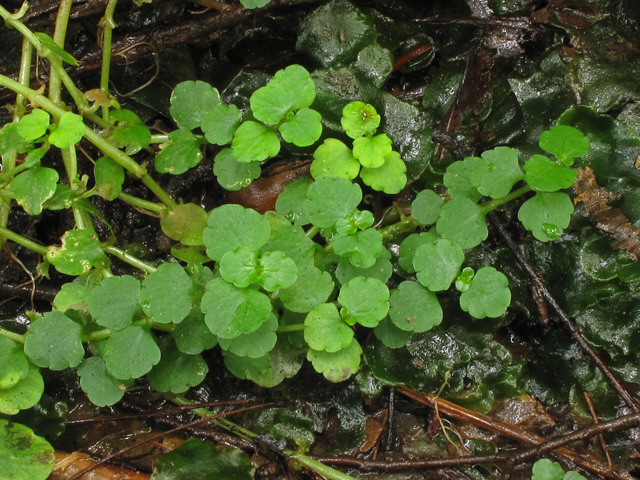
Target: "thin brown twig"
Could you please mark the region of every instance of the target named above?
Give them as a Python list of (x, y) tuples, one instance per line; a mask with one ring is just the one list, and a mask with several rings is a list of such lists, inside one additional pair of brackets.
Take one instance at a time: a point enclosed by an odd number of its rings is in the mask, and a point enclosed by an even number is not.
[[(594, 424), (598, 424), (599, 420), (589, 393), (585, 391), (584, 394), (585, 399), (594, 422)], [(613, 463), (605, 440), (604, 435), (600, 434), (599, 439), (604, 453), (607, 459), (610, 468), (612, 467)]]

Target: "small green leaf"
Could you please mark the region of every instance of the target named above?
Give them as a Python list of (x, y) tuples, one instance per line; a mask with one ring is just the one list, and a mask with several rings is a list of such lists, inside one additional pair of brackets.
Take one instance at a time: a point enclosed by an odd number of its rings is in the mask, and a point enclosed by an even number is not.
[[(27, 143), (27, 140), (18, 133), (18, 123), (7, 123), (0, 131), (0, 156), (4, 157)], [(46, 132), (46, 127), (44, 131)]]
[(23, 346), (4, 336), (0, 336), (0, 390), (11, 388), (27, 376), (29, 369), (29, 363), (24, 351)]
[(41, 109), (34, 109), (31, 113), (24, 116), (20, 119), (17, 125), (17, 133), (23, 138), (31, 141), (36, 140), (45, 135), (50, 125), (50, 114)]
[(225, 148), (218, 153), (215, 157), (213, 171), (220, 185), (227, 190), (232, 191), (236, 191), (251, 184), (253, 180), (259, 178), (261, 174), (261, 169), (259, 164), (255, 162), (247, 163), (239, 163), (233, 156), (232, 148)]
[(88, 396), (90, 401), (96, 405), (101, 407), (110, 406), (121, 400), (125, 393), (127, 387), (130, 387), (133, 383), (133, 379), (125, 380), (119, 380), (110, 375), (106, 367), (105, 361), (100, 356), (94, 356), (84, 360), (78, 368), (77, 373), (80, 378), (80, 384), (82, 389)]
[(178, 393), (186, 392), (188, 389), (201, 383), (204, 379), (209, 370), (207, 365), (200, 354), (192, 355), (188, 355), (179, 350), (171, 336), (166, 336), (158, 341), (162, 356), (160, 360), (147, 375), (150, 387), (161, 393), (167, 392)]
[(413, 260), (416, 251), (420, 245), (433, 242), (438, 239), (438, 235), (435, 232), (431, 231), (430, 232), (426, 232), (411, 234), (402, 241), (399, 253), (398, 264), (408, 273), (415, 273), (415, 269), (413, 265)]
[(263, 374), (269, 370), (271, 363), (271, 358), (270, 353), (258, 358), (252, 358), (248, 356), (240, 356), (226, 350), (222, 350), (224, 357), (225, 366), (232, 374), (241, 379), (253, 379), (258, 378)]
[(250, 98), (250, 103), (251, 109), (256, 119), (271, 125), (278, 124), (283, 117), (288, 113), (294, 110), (295, 97), (293, 92), (288, 89), (283, 85), (274, 84), (272, 80), (265, 86), (255, 91)]
[(411, 206), (411, 215), (423, 225), (429, 225), (435, 223), (439, 215), (440, 209), (443, 204), (442, 198), (432, 190), (422, 190), (416, 197)]
[(78, 66), (79, 64), (77, 60), (69, 53), (67, 52), (54, 41), (52, 37), (42, 32), (34, 32), (34, 34), (43, 44), (47, 48), (53, 52), (60, 57), (62, 61), (74, 66)]
[(129, 326), (132, 321), (134, 316), (140, 309), (140, 281), (134, 277), (127, 275), (119, 276), (115, 276), (104, 279), (101, 284), (93, 290), (88, 300), (88, 307), (91, 314), (99, 325), (115, 330), (120, 330)]
[(84, 350), (82, 342), (82, 327), (60, 312), (52, 311), (47, 313), (41, 318), (32, 323), (25, 342), (25, 353), (35, 365), (53, 370), (61, 370), (79, 365), (84, 355)]
[(148, 327), (130, 326), (122, 330), (114, 331), (106, 342), (103, 357), (109, 374), (117, 379), (124, 380), (139, 378), (147, 373), (160, 361), (161, 353), (154, 336)]
[(52, 196), (42, 204), (43, 209), (54, 210), (61, 210), (71, 208), (78, 192), (72, 190), (66, 185), (58, 183), (56, 186), (56, 190)]
[(55, 193), (59, 176), (56, 170), (45, 167), (33, 167), (13, 178), (11, 183), (11, 187), (16, 196), (17, 203), (24, 208), (29, 215), (38, 215), (42, 212), (43, 204)]
[(258, 256), (257, 251), (244, 246), (240, 246), (224, 254), (220, 262), (220, 274), (227, 282), (232, 283), (237, 287), (242, 288), (247, 287), (253, 283), (257, 283), (259, 279)]
[(547, 459), (541, 459), (536, 461), (533, 467), (531, 480), (562, 480), (564, 475), (564, 471), (560, 465)]
[(293, 93), (293, 104), (290, 110), (298, 110), (311, 105), (315, 99), (316, 93), (315, 88), (315, 84), (311, 77), (309, 72), (302, 66), (294, 64), (276, 72), (273, 79), (268, 83), (282, 87)]
[(543, 150), (556, 156), (560, 162), (566, 165), (573, 165), (573, 157), (578, 157), (586, 155), (590, 146), (590, 141), (582, 132), (575, 128), (567, 125), (558, 125), (542, 133), (540, 137), (539, 145)]
[(569, 226), (571, 215), (574, 210), (573, 204), (567, 194), (563, 193), (550, 193), (538, 192), (535, 196), (526, 201), (520, 208), (518, 212), (518, 218), (527, 229), (531, 231), (535, 238), (543, 242), (547, 242), (556, 238), (560, 235), (565, 228)]
[(65, 283), (54, 299), (53, 304), (55, 309), (64, 313), (68, 309), (74, 309), (88, 313), (88, 299), (94, 287), (78, 283)]
[(348, 316), (358, 323), (366, 327), (373, 328), (387, 315), (389, 307), (389, 291), (386, 285), (379, 280), (372, 278), (356, 277), (341, 288), (338, 298), (338, 302), (348, 311)]
[(435, 294), (415, 282), (409, 281), (404, 281), (399, 286), (397, 290), (391, 295), (390, 304), (389, 315), (395, 326), (405, 331), (424, 332), (440, 324), (443, 317), (443, 312), (441, 307)]
[[(38, 367), (29, 362), (28, 367), (29, 369), (27, 375), (11, 387), (0, 390), (0, 413), (8, 415), (14, 415), (20, 412), (20, 410), (25, 410), (31, 408), (39, 402), (44, 392), (44, 381)], [(0, 462), (3, 457), (0, 453)]]
[(533, 155), (530, 160), (525, 163), (523, 167), (526, 173), (524, 179), (531, 187), (538, 191), (550, 192), (554, 192), (558, 190), (571, 187), (578, 175), (575, 170), (559, 164), (541, 155)]
[(57, 125), (51, 127), (51, 132), (49, 136), (50, 143), (60, 148), (66, 148), (79, 142), (84, 134), (87, 127), (85, 126), (81, 116), (72, 112), (66, 112), (60, 119)]
[(586, 480), (586, 478), (575, 471), (570, 471), (565, 473), (562, 480)]
[(336, 383), (346, 380), (357, 372), (360, 364), (361, 359), (362, 349), (356, 339), (352, 339), (351, 343), (346, 347), (336, 352), (318, 351), (310, 349), (307, 354), (307, 358), (312, 364), (314, 368), (318, 373), (322, 373), (327, 380)]
[(354, 158), (350, 149), (342, 141), (332, 138), (324, 139), (324, 143), (317, 148), (313, 154), (314, 160), (310, 168), (311, 175), (316, 179), (324, 176), (337, 177), (342, 177), (351, 180), (357, 177), (360, 167), (360, 163)]
[(372, 213), (366, 210), (362, 211), (357, 210), (350, 214), (345, 216), (337, 221), (335, 226), (337, 234), (346, 235), (350, 235), (355, 234), (358, 230), (362, 230), (373, 225), (374, 221), (374, 217)]
[(258, 281), (266, 291), (273, 292), (279, 289), (285, 289), (294, 284), (297, 278), (297, 273), (298, 269), (294, 261), (286, 256), (284, 252), (278, 251), (264, 253), (259, 260), (259, 266), (260, 272)]
[(353, 156), (360, 162), (363, 167), (370, 168), (377, 168), (383, 166), (387, 157), (392, 154), (391, 139), (385, 134), (381, 134), (373, 137), (360, 137), (355, 139), (353, 143)]
[(472, 281), (475, 275), (474, 269), (470, 267), (465, 267), (455, 281), (455, 287), (459, 292), (463, 293), (469, 290)]
[(324, 303), (315, 307), (307, 316), (304, 322), (305, 327), (304, 332), (304, 338), (310, 348), (319, 351), (335, 352), (347, 347), (351, 344), (353, 338), (354, 332), (345, 322), (340, 315), (335, 305), (331, 303)]
[(140, 292), (140, 300), (143, 310), (154, 322), (167, 324), (172, 323), (180, 323), (191, 310), (191, 290), (194, 282), (189, 277), (182, 266), (176, 263), (164, 263), (158, 267), (157, 271), (149, 274), (142, 284), (142, 288)]
[(204, 115), (210, 110), (221, 103), (218, 91), (206, 82), (198, 81), (186, 81), (177, 85), (172, 92), (170, 101), (171, 101), (170, 113), (173, 118), (181, 129), (186, 129), (190, 131), (197, 127), (201, 126)]
[(96, 185), (96, 190), (99, 195), (107, 200), (112, 201), (120, 195), (125, 178), (124, 168), (109, 157), (101, 157), (96, 162), (94, 168), (94, 174)]
[(243, 6), (244, 7), (248, 9), (252, 9), (261, 8), (267, 5), (270, 1), (271, 0), (240, 0), (240, 2)]
[(46, 256), (50, 263), (54, 265), (59, 272), (69, 275), (78, 276), (90, 270), (96, 263), (101, 262), (108, 264), (108, 259), (100, 247), (100, 243), (95, 233), (86, 229), (76, 229), (65, 232), (61, 239), (62, 244), (61, 247), (49, 247)]
[(389, 317), (385, 317), (374, 329), (375, 336), (386, 346), (390, 348), (399, 348), (405, 346), (413, 333), (413, 331), (406, 331), (399, 328), (391, 321)]
[(203, 157), (200, 146), (203, 142), (185, 128), (181, 128), (170, 133), (168, 143), (156, 156), (155, 161), (155, 170), (161, 173), (169, 173), (175, 175), (184, 173), (199, 164)]
[(436, 224), (437, 233), (442, 237), (459, 244), (462, 249), (469, 249), (479, 244), (487, 238), (488, 234), (488, 230), (485, 221), (485, 215), (480, 206), (467, 198), (462, 197), (456, 197), (442, 206), (439, 217)]
[(314, 265), (314, 255), (319, 246), (307, 237), (304, 230), (298, 225), (293, 226), (289, 225), (285, 225), (273, 231), (269, 240), (263, 247), (261, 252), (263, 255), (267, 252), (277, 251), (286, 252), (287, 257), (293, 260), (299, 269)]
[(211, 143), (217, 145), (225, 145), (231, 143), (234, 135), (240, 123), (242, 116), (238, 108), (234, 105), (225, 105), (221, 104), (214, 107), (205, 114), (202, 121), (202, 129), (205, 134), (206, 139)]
[(292, 378), (301, 368), (303, 364), (303, 353), (299, 350), (292, 347), (285, 337), (281, 337), (268, 355), (269, 360), (269, 364), (268, 368), (257, 375), (253, 375), (249, 378), (260, 386), (267, 388), (271, 388), (279, 384), (286, 378)]
[(469, 289), (460, 295), (460, 305), (463, 311), (468, 311), (474, 318), (486, 318), (484, 317), (496, 318), (502, 315), (508, 307), (511, 301), (511, 293), (508, 287), (508, 280), (506, 276), (492, 267), (483, 267), (478, 270), (472, 280)]
[(4, 419), (0, 419), (0, 475), (3, 479), (20, 480), (46, 480), (53, 470), (56, 459), (53, 447), (43, 438), (37, 436), (29, 427)]
[(164, 233), (171, 239), (180, 241), (183, 245), (192, 246), (204, 245), (203, 236), (203, 231), (207, 226), (208, 214), (201, 206), (192, 203), (178, 205), (171, 210), (167, 209), (162, 211), (160, 222), (161, 227)]
[(286, 142), (291, 143), (297, 146), (302, 147), (310, 146), (320, 138), (322, 131), (321, 115), (314, 110), (305, 107), (297, 112), (292, 118), (288, 120), (280, 126), (279, 130), (282, 137)]
[(344, 106), (342, 113), (341, 124), (348, 136), (353, 139), (364, 136), (372, 136), (376, 131), (380, 124), (381, 118), (374, 106), (358, 101), (353, 101)]
[(356, 267), (352, 265), (348, 258), (340, 258), (335, 273), (336, 277), (343, 286), (354, 278), (361, 276), (367, 278), (374, 278), (379, 280), (384, 283), (390, 278), (393, 272), (393, 267), (390, 261), (391, 253), (385, 248), (383, 248), (381, 255), (376, 258), (376, 262), (371, 267), (365, 268)]
[(482, 195), (472, 183), (471, 178), (471, 171), (473, 164), (468, 158), (463, 161), (454, 162), (446, 168), (446, 172), (443, 178), (443, 183), (447, 186), (449, 195), (454, 198), (462, 197), (470, 200), (474, 203), (481, 199)]
[(255, 161), (263, 161), (278, 154), (280, 150), (280, 142), (275, 132), (270, 128), (257, 122), (249, 121), (245, 121), (236, 131), (232, 143), (232, 150), (234, 158), (239, 162), (243, 163), (247, 163)]
[(312, 224), (320, 228), (325, 228), (332, 227), (338, 220), (346, 215), (351, 214), (358, 205), (362, 199), (362, 191), (359, 185), (351, 183), (349, 180), (341, 177), (320, 177), (313, 183), (310, 186), (307, 193), (307, 208), (310, 218)]
[(181, 351), (187, 354), (192, 355), (198, 354), (205, 350), (211, 349), (217, 345), (218, 341), (216, 336), (211, 332), (206, 324), (203, 313), (197, 308), (193, 308), (187, 317), (175, 327), (171, 334), (174, 338), (177, 346)]
[(253, 358), (263, 357), (273, 349), (277, 341), (276, 331), (278, 327), (278, 319), (272, 312), (269, 319), (253, 332), (241, 335), (232, 339), (219, 339), (221, 348), (239, 356), (247, 356)]
[(151, 133), (147, 127), (133, 111), (125, 109), (120, 109), (110, 112), (112, 120), (117, 121), (117, 126), (112, 127), (109, 139), (119, 148), (126, 146), (126, 154), (131, 155), (137, 153), (143, 148), (149, 145), (151, 141)]
[(478, 188), (478, 191), (484, 195), (494, 198), (500, 198), (507, 195), (510, 192), (513, 185), (523, 178), (523, 173), (518, 162), (518, 154), (515, 149), (507, 147), (496, 147), (495, 149), (486, 151), (482, 153), (482, 158), (476, 160), (471, 168), (470, 177), (472, 185)]
[(271, 233), (271, 228), (267, 219), (254, 210), (245, 208), (239, 205), (231, 204), (226, 204), (215, 209), (209, 214), (208, 225), (203, 234), (204, 243), (207, 248), (207, 255), (215, 261), (219, 261), (225, 253), (234, 249), (238, 246), (245, 246), (251, 249), (258, 250), (268, 241)]
[(382, 191), (387, 194), (394, 194), (398, 193), (405, 187), (407, 182), (406, 171), (406, 166), (398, 152), (391, 152), (384, 160), (383, 165), (376, 168), (364, 167), (360, 173), (361, 179), (365, 184), (378, 191)]
[(382, 242), (382, 236), (376, 229), (366, 229), (368, 230), (359, 231), (352, 235), (336, 235), (333, 240), (334, 252), (343, 257), (348, 257), (353, 266), (363, 268), (368, 268), (374, 265), (377, 257), (381, 254), (383, 249)]
[(460, 245), (449, 240), (445, 239), (439, 239), (433, 242), (420, 245), (417, 249), (413, 261), (414, 268), (418, 272), (417, 277), (419, 282), (430, 290), (435, 292), (448, 289), (459, 273), (461, 266), (465, 259), (464, 254)]
[(313, 266), (308, 266), (303, 269), (299, 269), (296, 282), (290, 287), (280, 291), (280, 298), (287, 309), (293, 312), (304, 313), (309, 312), (319, 305), (327, 301), (334, 288), (334, 283), (329, 273), (320, 271), (319, 269)]
[(230, 284), (221, 278), (216, 278), (207, 283), (207, 290), (202, 298), (201, 309), (206, 314), (205, 320), (211, 332), (221, 338), (231, 339), (243, 334), (251, 333), (268, 320), (272, 310), (271, 301), (266, 295), (251, 288), (241, 289)]
[(283, 215), (293, 223), (298, 223), (301, 225), (306, 225), (311, 223), (306, 200), (309, 187), (314, 183), (313, 180), (307, 177), (302, 177), (285, 186), (284, 190), (278, 197), (276, 204), (276, 211)]

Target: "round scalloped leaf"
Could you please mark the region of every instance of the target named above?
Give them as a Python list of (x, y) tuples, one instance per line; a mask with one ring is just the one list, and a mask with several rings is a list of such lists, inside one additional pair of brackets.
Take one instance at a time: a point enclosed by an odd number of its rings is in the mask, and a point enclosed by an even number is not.
[(191, 290), (193, 286), (193, 282), (182, 266), (176, 263), (164, 263), (154, 272), (148, 275), (142, 284), (142, 288), (140, 292), (140, 300), (143, 310), (154, 322), (168, 324), (181, 322), (191, 310)]
[(125, 178), (124, 168), (109, 157), (101, 157), (96, 162), (94, 168), (95, 187), (98, 194), (107, 200), (112, 201), (120, 195)]
[(30, 113), (23, 116), (19, 121), (17, 125), (17, 133), (24, 139), (33, 141), (45, 135), (50, 125), (50, 114), (41, 109), (35, 109)]
[(245, 246), (251, 249), (259, 250), (268, 240), (271, 233), (271, 228), (268, 220), (252, 209), (247, 209), (239, 205), (227, 204), (214, 209), (210, 214), (208, 220), (208, 227), (204, 230), (203, 237), (204, 243), (207, 248), (207, 254), (212, 260), (219, 261), (227, 251), (233, 251), (237, 246)]
[(533, 155), (530, 160), (525, 163), (523, 168), (526, 173), (524, 179), (531, 187), (538, 191), (550, 192), (554, 192), (561, 189), (570, 188), (573, 184), (578, 175), (576, 171), (568, 167), (559, 164), (542, 155)]
[(335, 177), (342, 177), (351, 180), (357, 177), (360, 168), (360, 164), (353, 156), (351, 151), (344, 143), (336, 139), (330, 138), (324, 140), (324, 143), (317, 148), (313, 154), (314, 160), (310, 168), (311, 175), (316, 179), (324, 176)]
[(341, 177), (321, 177), (311, 184), (307, 192), (307, 208), (310, 218), (312, 224), (320, 228), (328, 228), (333, 226), (338, 220), (346, 215), (351, 214), (358, 205), (362, 199), (362, 191), (359, 185), (351, 183), (349, 180)]
[(25, 355), (23, 346), (4, 336), (0, 336), (0, 390), (10, 388), (17, 384), (21, 380), (27, 376), (29, 369), (29, 362)]
[(284, 190), (278, 197), (276, 204), (276, 211), (287, 218), (290, 222), (302, 225), (306, 225), (311, 223), (310, 216), (307, 207), (307, 193), (310, 186), (314, 183), (312, 179), (307, 177), (302, 177), (285, 186)]
[(258, 282), (269, 292), (273, 292), (279, 289), (284, 289), (290, 287), (297, 280), (297, 268), (296, 264), (292, 259), (287, 257), (284, 252), (278, 251), (264, 253), (259, 260), (260, 272)]
[(126, 109), (119, 109), (110, 112), (111, 119), (116, 121), (118, 125), (113, 127), (108, 138), (119, 148), (126, 146), (126, 153), (130, 155), (137, 153), (143, 148), (149, 146), (151, 139), (151, 133), (147, 127), (133, 111)]
[(250, 377), (252, 381), (261, 386), (267, 388), (271, 388), (279, 384), (286, 378), (293, 378), (303, 365), (303, 352), (292, 347), (290, 343), (283, 337), (281, 337), (269, 354), (269, 368), (265, 370), (258, 375)]
[(433, 242), (424, 244), (418, 247), (413, 260), (414, 267), (417, 272), (417, 278), (419, 282), (430, 290), (435, 292), (448, 289), (459, 273), (461, 266), (465, 259), (465, 256), (460, 245), (449, 240), (445, 239), (439, 239)]
[(163, 210), (161, 214), (160, 224), (163, 231), (169, 238), (179, 241), (184, 245), (191, 246), (203, 245), (203, 231), (207, 227), (208, 213), (201, 207), (193, 203), (176, 205), (172, 210), (167, 209)]
[(280, 150), (280, 142), (276, 134), (271, 128), (256, 122), (250, 121), (245, 121), (236, 131), (232, 143), (232, 150), (234, 158), (239, 162), (243, 163), (247, 163), (255, 161), (263, 161), (278, 154)]
[(406, 165), (398, 152), (393, 152), (385, 158), (383, 165), (377, 168), (372, 168), (364, 167), (360, 173), (361, 179), (365, 184), (378, 191), (382, 191), (387, 194), (394, 194), (398, 193), (405, 187), (407, 182), (406, 171)]
[(304, 322), (304, 338), (310, 348), (319, 351), (335, 352), (347, 347), (352, 341), (354, 333), (352, 329), (347, 325), (340, 315), (336, 306), (332, 303), (324, 303), (315, 307), (307, 316)]
[(65, 112), (55, 126), (51, 125), (51, 132), (49, 136), (49, 142), (59, 148), (66, 148), (77, 143), (81, 140), (86, 128), (86, 127), (81, 116), (72, 112)]
[(56, 170), (50, 168), (37, 166), (29, 169), (13, 178), (11, 183), (11, 187), (16, 197), (16, 202), (30, 215), (39, 215), (42, 211), (44, 202), (53, 196), (56, 190), (57, 183), (59, 179), (59, 175)]
[(104, 279), (100, 285), (93, 290), (88, 299), (88, 305), (89, 311), (99, 325), (115, 330), (120, 330), (129, 326), (132, 321), (134, 316), (140, 309), (140, 282), (137, 278), (127, 275), (119, 276), (115, 276)]
[(440, 324), (443, 317), (443, 311), (435, 294), (414, 281), (404, 281), (399, 286), (397, 290), (391, 295), (390, 302), (389, 315), (395, 326), (405, 331), (424, 332)]
[(88, 313), (88, 299), (94, 287), (78, 283), (67, 283), (62, 285), (61, 289), (54, 298), (53, 305), (55, 309), (64, 313), (67, 309), (72, 309)]
[(389, 317), (385, 317), (374, 329), (375, 336), (386, 346), (390, 348), (399, 348), (405, 346), (413, 333), (413, 331), (406, 331), (399, 328), (393, 323)]
[(315, 370), (320, 373), (328, 380), (335, 383), (346, 380), (357, 372), (361, 361), (362, 348), (354, 337), (348, 346), (336, 352), (320, 351), (310, 349), (307, 354), (307, 358), (312, 364)]
[(373, 105), (358, 101), (353, 101), (344, 106), (342, 113), (341, 124), (346, 133), (350, 138), (355, 139), (362, 136), (373, 136), (380, 124), (381, 118)]
[(527, 229), (531, 231), (535, 238), (543, 242), (547, 242), (559, 237), (564, 229), (569, 225), (572, 214), (574, 210), (573, 204), (567, 194), (558, 192), (554, 193), (550, 193), (538, 192), (535, 196), (526, 201), (520, 208), (518, 212), (518, 218)]
[(202, 298), (201, 309), (206, 314), (205, 320), (211, 332), (221, 338), (229, 339), (252, 332), (269, 319), (272, 308), (270, 299), (266, 295), (251, 288), (242, 289), (228, 283), (221, 278), (216, 278), (207, 283), (207, 290)]
[(443, 183), (447, 186), (449, 195), (453, 198), (463, 197), (469, 199), (474, 203), (478, 201), (482, 198), (482, 194), (473, 185), (471, 179), (471, 169), (474, 164), (466, 159), (463, 161), (456, 161), (447, 167), (446, 172), (443, 178)]
[(263, 256), (267, 252), (277, 251), (286, 252), (287, 257), (294, 261), (298, 269), (314, 265), (314, 255), (319, 246), (305, 235), (305, 231), (298, 225), (284, 225), (273, 231), (269, 240), (262, 248), (261, 252)]
[(267, 5), (271, 0), (240, 0), (240, 2), (243, 6), (244, 7), (248, 9), (252, 9), (261, 8)]
[(257, 283), (259, 278), (258, 255), (256, 251), (244, 246), (240, 246), (225, 254), (220, 261), (220, 274), (228, 283), (233, 283), (236, 287), (243, 288), (247, 287), (253, 283)]
[(400, 247), (398, 263), (407, 273), (415, 273), (415, 269), (413, 265), (413, 260), (416, 251), (421, 244), (431, 243), (438, 239), (438, 235), (434, 232), (430, 231), (430, 232), (415, 233), (410, 235), (403, 240)]
[(202, 128), (206, 138), (210, 143), (218, 145), (225, 145), (231, 143), (234, 135), (240, 123), (242, 115), (236, 105), (225, 105), (221, 104), (214, 107), (205, 114), (202, 120)]
[(536, 461), (533, 467), (531, 480), (562, 480), (565, 472), (560, 464), (547, 459), (541, 459)]
[(338, 302), (347, 310), (344, 314), (341, 310), (341, 314), (349, 324), (350, 319), (366, 327), (373, 328), (387, 315), (389, 307), (389, 291), (386, 285), (378, 279), (372, 278), (356, 277), (341, 288), (338, 298)]
[(574, 157), (578, 157), (586, 155), (590, 146), (590, 141), (581, 131), (573, 127), (566, 125), (556, 125), (549, 130), (543, 132), (540, 136), (539, 145), (543, 150), (554, 155), (561, 163), (572, 166)]
[(183, 321), (179, 323), (171, 333), (175, 340), (177, 347), (183, 352), (190, 355), (198, 354), (205, 350), (211, 349), (217, 345), (218, 341), (217, 337), (210, 331), (205, 321), (204, 314), (197, 308), (193, 308)]
[(337, 233), (343, 235), (350, 235), (355, 234), (358, 230), (362, 230), (373, 225), (374, 221), (374, 216), (370, 211), (366, 210), (362, 211), (356, 210), (351, 214), (347, 215), (336, 222), (335, 228)]
[(160, 361), (161, 353), (154, 336), (148, 327), (130, 326), (125, 329), (113, 332), (106, 342), (103, 356), (108, 371), (113, 377), (123, 380), (138, 378), (146, 374)]
[(446, 203), (442, 206), (439, 217), (436, 224), (437, 233), (442, 237), (450, 240), (460, 245), (462, 249), (469, 249), (479, 244), (487, 238), (488, 234), (488, 230), (485, 221), (485, 214), (479, 205), (464, 197), (457, 197)]
[(282, 300), (285, 308), (294, 312), (303, 313), (309, 312), (327, 300), (333, 291), (334, 287), (334, 283), (329, 273), (321, 271), (312, 265), (298, 271), (296, 282), (288, 288), (281, 290), (279, 298)]
[(232, 339), (220, 339), (219, 342), (222, 349), (242, 357), (247, 356), (253, 358), (263, 357), (273, 349), (277, 341), (276, 331), (278, 327), (278, 318), (271, 312), (269, 319), (253, 332), (241, 335)]
[(523, 178), (523, 173), (518, 162), (518, 155), (517, 150), (507, 147), (496, 147), (495, 149), (486, 151), (482, 153), (482, 158), (475, 161), (471, 169), (470, 176), (471, 182), (478, 190), (481, 194), (494, 198), (500, 198), (507, 195), (510, 192), (513, 185)]
[(94, 356), (84, 360), (78, 368), (77, 373), (80, 378), (80, 384), (82, 389), (88, 396), (90, 401), (94, 404), (101, 407), (109, 406), (114, 404), (121, 400), (127, 388), (133, 384), (133, 378), (125, 381), (114, 378), (107, 370), (105, 362), (102, 357)]
[(370, 168), (378, 168), (383, 166), (387, 157), (392, 154), (391, 140), (385, 133), (371, 137), (360, 137), (355, 139), (353, 143), (353, 156), (360, 162), (363, 167)]
[(61, 238), (61, 247), (49, 247), (47, 251), (46, 256), (50, 263), (61, 273), (74, 276), (78, 276), (90, 270), (96, 263), (100, 262), (108, 264), (109, 260), (100, 247), (100, 243), (95, 232), (87, 229), (74, 229), (66, 232)]
[(566, 472), (562, 478), (562, 480), (588, 480), (583, 476), (575, 471), (568, 471), (570, 472)]
[(284, 140), (297, 146), (302, 147), (310, 146), (320, 138), (322, 131), (321, 115), (314, 110), (305, 107), (297, 112), (294, 116), (281, 125), (279, 129), (281, 135)]
[(4, 419), (0, 419), (0, 475), (3, 479), (20, 480), (46, 480), (53, 470), (56, 458), (53, 447), (43, 438), (37, 436), (29, 427)]
[(440, 210), (443, 204), (442, 198), (432, 190), (424, 190), (419, 192), (411, 205), (411, 215), (423, 225), (429, 225), (435, 223), (438, 218)]
[(362, 268), (368, 268), (374, 265), (377, 257), (381, 255), (383, 249), (382, 242), (382, 235), (376, 229), (366, 229), (368, 230), (359, 231), (352, 235), (336, 235), (333, 240), (334, 251), (340, 256), (349, 258), (352, 265)]
[(251, 184), (253, 180), (259, 178), (261, 174), (261, 169), (259, 164), (254, 162), (248, 163), (239, 163), (233, 156), (232, 148), (225, 148), (218, 153), (215, 157), (213, 171), (217, 178), (219, 184), (225, 189), (231, 191), (236, 191)]
[(85, 353), (82, 341), (82, 327), (60, 312), (52, 311), (32, 323), (25, 341), (25, 353), (35, 365), (53, 370), (61, 370), (79, 365), (83, 358)]
[(29, 362), (28, 367), (29, 369), (27, 375), (14, 385), (6, 389), (0, 390), (0, 413), (10, 415), (15, 415), (21, 410), (25, 410), (31, 408), (39, 402), (44, 392), (44, 381), (38, 367)]
[(393, 272), (393, 268), (390, 261), (391, 253), (384, 247), (382, 253), (376, 258), (376, 262), (371, 267), (365, 268), (356, 267), (352, 265), (348, 258), (340, 258), (335, 273), (336, 277), (343, 286), (356, 277), (374, 278), (379, 280), (384, 283), (390, 278)]
[(171, 336), (166, 336), (158, 341), (161, 352), (161, 359), (146, 376), (150, 385), (155, 391), (162, 392), (183, 393), (190, 388), (199, 384), (203, 381), (209, 370), (207, 365), (200, 354), (192, 355), (188, 355), (179, 350)]
[(472, 316), (479, 319), (487, 317), (496, 318), (504, 314), (510, 303), (511, 299), (511, 293), (508, 287), (509, 282), (506, 276), (492, 267), (483, 267), (478, 270), (472, 280), (469, 289), (460, 295), (460, 305), (463, 311), (467, 311)]
[(270, 354), (267, 354), (261, 357), (253, 358), (247, 356), (241, 357), (223, 349), (224, 359), (225, 365), (232, 374), (241, 379), (248, 379), (252, 380), (258, 377), (267, 371), (270, 367)]
[(270, 125), (275, 125), (288, 113), (294, 110), (293, 106), (295, 102), (294, 93), (283, 85), (274, 84), (272, 80), (265, 86), (255, 91), (250, 98), (250, 106), (255, 118)]
[(205, 113), (221, 103), (219, 92), (206, 82), (198, 81), (186, 81), (177, 85), (172, 92), (170, 100), (171, 104), (170, 111), (171, 115), (179, 127), (190, 131), (197, 127), (200, 127)]
[(200, 147), (202, 140), (198, 139), (189, 129), (181, 128), (170, 133), (169, 132), (168, 143), (155, 157), (155, 170), (161, 173), (169, 173), (175, 175), (184, 173), (199, 164), (203, 157)]

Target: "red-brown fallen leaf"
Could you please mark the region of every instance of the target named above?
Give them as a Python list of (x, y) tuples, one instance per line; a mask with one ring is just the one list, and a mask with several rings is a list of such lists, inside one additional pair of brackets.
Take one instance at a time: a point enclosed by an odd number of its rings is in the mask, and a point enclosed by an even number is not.
[[(70, 454), (55, 451), (56, 461), (53, 471), (47, 480), (66, 480), (71, 478), (81, 471), (95, 464), (97, 461), (88, 455), (77, 451)], [(150, 475), (113, 465), (106, 464), (97, 467), (88, 473), (82, 476), (79, 480), (150, 480)]]
[(619, 194), (607, 190), (598, 184), (591, 168), (577, 168), (578, 176), (573, 186), (576, 196), (573, 203), (583, 202), (585, 207), (584, 214), (596, 222), (599, 229), (610, 234), (614, 241), (613, 248), (626, 250), (631, 259), (636, 260), (640, 255), (640, 241), (638, 237), (640, 231), (632, 225), (622, 211), (617, 208), (613, 208), (607, 204), (607, 200), (618, 198)]

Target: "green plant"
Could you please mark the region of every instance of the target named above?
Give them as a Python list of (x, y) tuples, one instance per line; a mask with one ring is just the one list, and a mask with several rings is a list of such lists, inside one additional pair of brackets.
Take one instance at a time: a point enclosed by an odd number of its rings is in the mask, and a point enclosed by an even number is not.
[(541, 459), (536, 461), (533, 467), (531, 480), (585, 480), (585, 477), (574, 471), (570, 471), (565, 473), (560, 464), (551, 461), (547, 459)]

